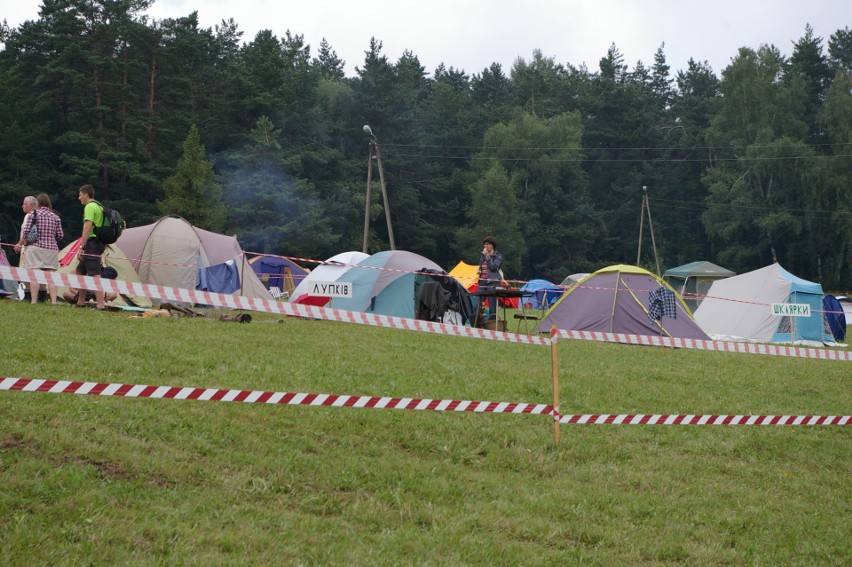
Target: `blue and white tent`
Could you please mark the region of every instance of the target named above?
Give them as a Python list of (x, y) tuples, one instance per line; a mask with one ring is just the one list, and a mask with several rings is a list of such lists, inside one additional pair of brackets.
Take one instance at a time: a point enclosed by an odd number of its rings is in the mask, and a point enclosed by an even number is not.
[(352, 284), (352, 298), (333, 298), (329, 307), (337, 309), (408, 318), (415, 318), (419, 284), (427, 280), (427, 276), (417, 272), (425, 269), (443, 272), (441, 267), (429, 259), (408, 251), (395, 250), (376, 253), (352, 266), (337, 278), (336, 282), (348, 282)]
[[(705, 332), (714, 337), (750, 340), (761, 342), (807, 344), (821, 345), (835, 342), (828, 328), (823, 309), (823, 291), (821, 285), (797, 277), (776, 263), (760, 269), (714, 282), (708, 291), (707, 296), (694, 313), (695, 320)], [(803, 309), (794, 310), (783, 307), (790, 304), (807, 306)], [(808, 316), (793, 315), (797, 312), (808, 311)]]
[(565, 291), (564, 288), (544, 279), (533, 279), (525, 283), (520, 289), (522, 292), (530, 292), (530, 294), (521, 298), (526, 309), (546, 309), (555, 304), (561, 297)]

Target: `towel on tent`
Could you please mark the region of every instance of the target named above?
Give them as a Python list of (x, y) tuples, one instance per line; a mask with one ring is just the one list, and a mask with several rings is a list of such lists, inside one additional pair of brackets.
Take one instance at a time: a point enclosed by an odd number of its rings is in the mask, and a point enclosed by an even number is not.
[(206, 267), (199, 268), (197, 274), (196, 289), (202, 291), (207, 291), (225, 294), (230, 294), (240, 289), (240, 281), (238, 269), (233, 260), (230, 260), (224, 263)]
[(649, 304), (648, 315), (649, 319), (652, 323), (660, 319), (665, 316), (676, 318), (676, 300), (673, 291), (665, 287), (661, 287), (649, 293)]

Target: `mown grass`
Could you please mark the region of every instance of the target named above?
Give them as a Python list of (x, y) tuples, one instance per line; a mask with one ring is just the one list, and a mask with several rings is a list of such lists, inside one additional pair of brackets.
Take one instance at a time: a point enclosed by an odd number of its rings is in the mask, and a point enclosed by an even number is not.
[[(532, 565), (559, 564), (720, 565), (849, 565), (852, 561), (848, 527), (852, 514), (852, 431), (849, 427), (563, 426), (561, 444), (554, 446), (551, 420), (542, 416), (272, 406), (268, 405), (0, 392), (0, 562), (11, 565), (185, 564), (190, 565)], [(5, 332), (1, 376), (300, 392), (539, 403), (552, 401), (549, 348), (253, 314), (250, 325), (202, 319), (130, 319), (126, 315), (4, 301), (0, 305)], [(848, 415), (852, 409), (850, 363), (560, 341), (561, 413), (778, 414)]]

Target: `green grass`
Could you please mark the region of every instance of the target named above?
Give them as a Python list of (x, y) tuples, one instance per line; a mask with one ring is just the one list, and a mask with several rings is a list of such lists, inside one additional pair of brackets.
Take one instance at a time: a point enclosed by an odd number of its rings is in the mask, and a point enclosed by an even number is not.
[[(0, 563), (11, 565), (354, 565), (720, 565), (849, 565), (852, 559), (848, 527), (852, 514), (852, 427), (562, 426), (560, 446), (554, 446), (551, 420), (543, 416), (331, 408), (0, 392)], [(255, 314), (250, 325), (203, 319), (131, 319), (127, 315), (1, 301), (0, 310), (5, 331), (0, 376), (300, 392), (539, 403), (552, 402), (549, 348)], [(562, 413), (773, 414), (847, 415), (852, 412), (852, 367), (850, 363), (567, 341), (559, 341)]]

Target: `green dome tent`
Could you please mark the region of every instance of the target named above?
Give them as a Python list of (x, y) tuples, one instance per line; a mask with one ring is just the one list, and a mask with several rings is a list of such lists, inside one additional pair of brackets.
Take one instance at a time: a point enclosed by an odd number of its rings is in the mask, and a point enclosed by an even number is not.
[(679, 294), (693, 311), (698, 307), (715, 281), (736, 275), (737, 273), (707, 261), (696, 261), (667, 270), (663, 275), (663, 279)]

